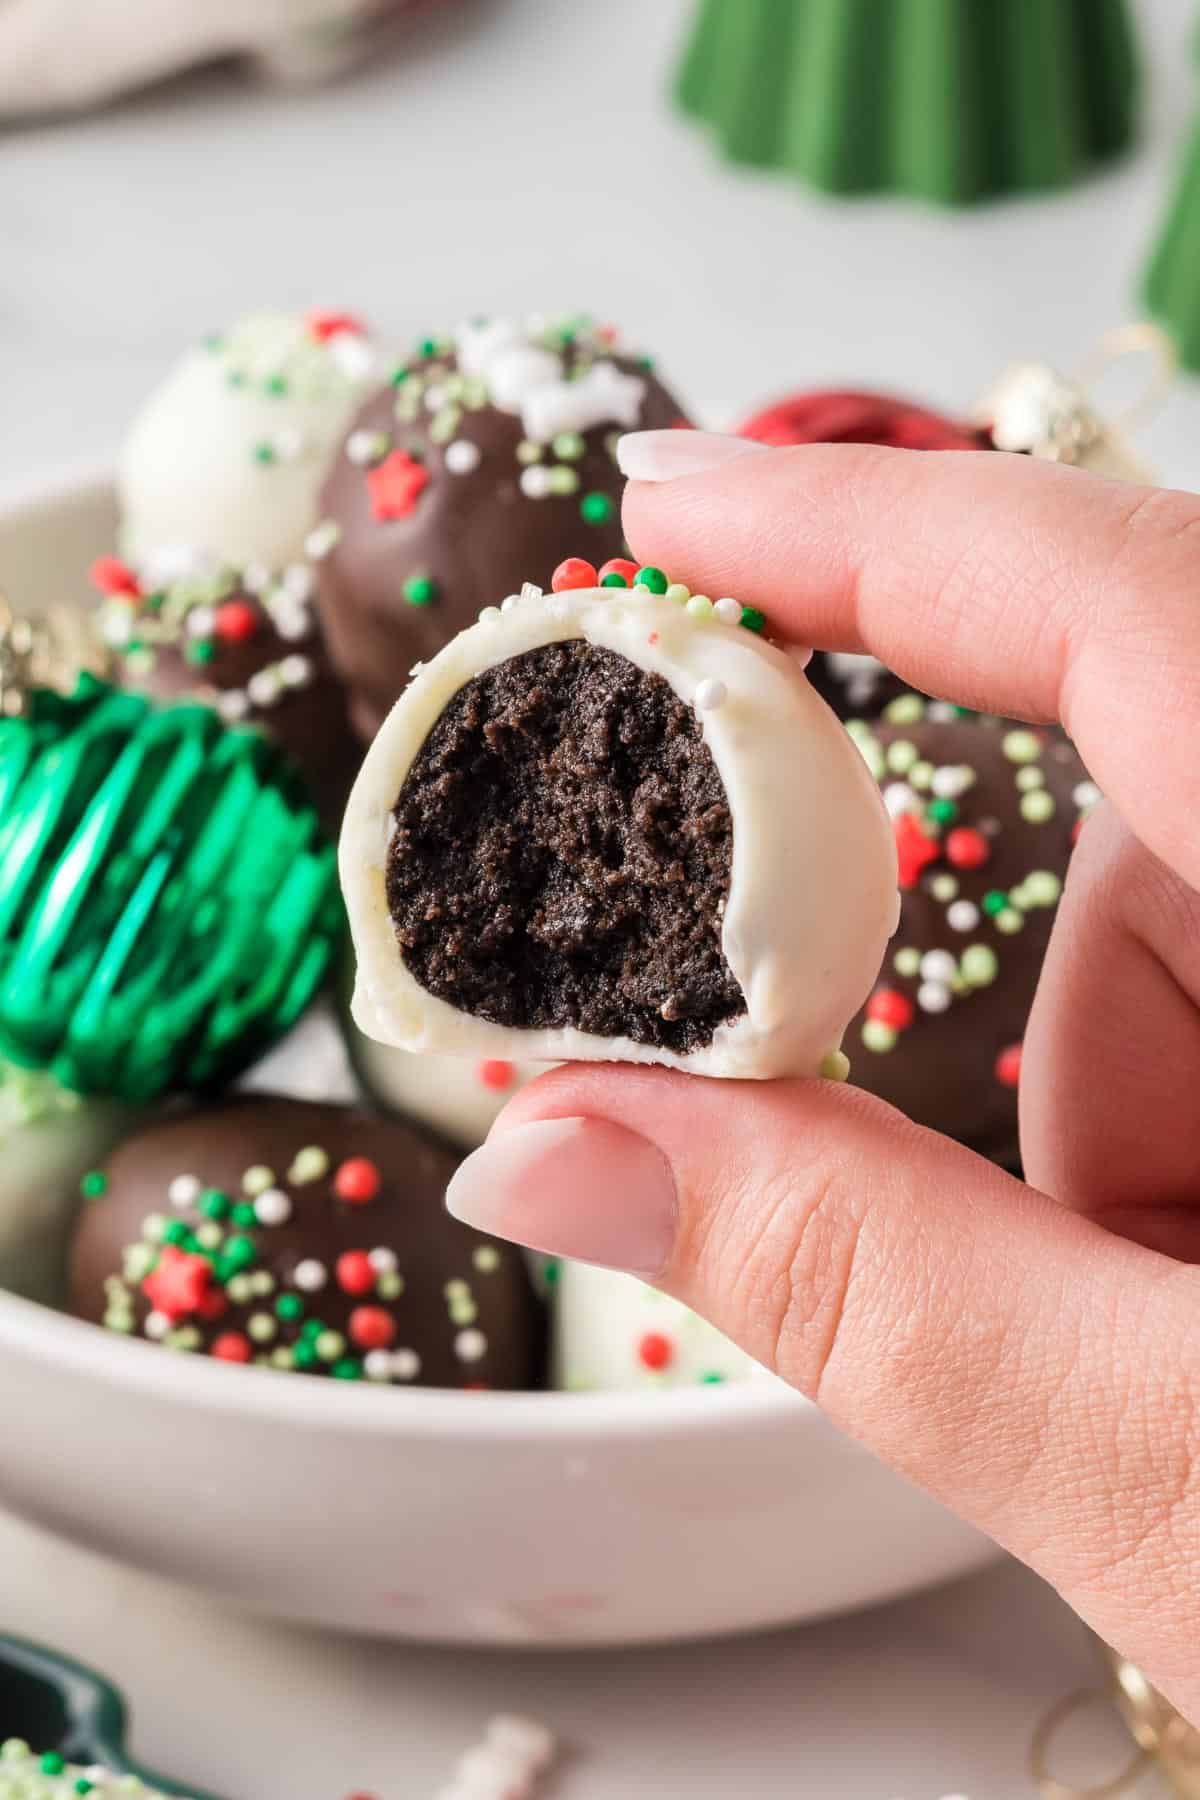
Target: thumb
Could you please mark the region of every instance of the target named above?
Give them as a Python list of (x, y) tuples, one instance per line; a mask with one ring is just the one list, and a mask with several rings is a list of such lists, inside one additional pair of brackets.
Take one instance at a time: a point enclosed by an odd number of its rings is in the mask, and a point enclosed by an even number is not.
[[(487, 1144), (462, 1165), (447, 1196), (451, 1211), (474, 1226), (555, 1253), (633, 1270), (699, 1311), (756, 1357), (821, 1404), (837, 1423), (1041, 1571), (1112, 1641), (1143, 1659), (1192, 1704), (1200, 1698), (1200, 1656), (1185, 1595), (1171, 1595), (1171, 1539), (1181, 1495), (1192, 1491), (1197, 1356), (1190, 1348), (1200, 1276), (1149, 1250), (1115, 1238), (951, 1142), (918, 1128), (868, 1094), (826, 1081), (708, 1082), (666, 1071), (578, 1065), (549, 1073), (510, 1104)], [(1164, 1670), (1164, 1622), (1175, 1608), (1180, 1662)]]

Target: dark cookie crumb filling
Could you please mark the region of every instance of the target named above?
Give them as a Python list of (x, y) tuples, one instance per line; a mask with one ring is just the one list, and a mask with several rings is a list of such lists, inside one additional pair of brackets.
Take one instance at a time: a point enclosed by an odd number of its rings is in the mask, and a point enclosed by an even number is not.
[(744, 1013), (744, 998), (723, 956), (719, 934), (732, 871), (732, 821), (723, 785), (694, 713), (664, 680), (612, 651), (573, 640), (512, 657), (474, 677), (447, 705), (408, 772), (395, 807), (387, 874), (387, 901), (406, 968), (425, 989), (460, 1010), (509, 1028), (550, 1029), (566, 1026), (685, 1054), (709, 1044), (717, 1026)]

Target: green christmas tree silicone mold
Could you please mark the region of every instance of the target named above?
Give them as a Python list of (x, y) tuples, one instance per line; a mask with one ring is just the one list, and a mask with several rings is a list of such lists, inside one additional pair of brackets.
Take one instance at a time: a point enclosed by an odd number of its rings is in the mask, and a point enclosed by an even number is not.
[(1133, 31), (1124, 0), (702, 0), (676, 81), (681, 109), (708, 125), (730, 160), (791, 173), (830, 193), (890, 192), (951, 204), (1066, 185), (1129, 145), (1134, 131), (1136, 75)]

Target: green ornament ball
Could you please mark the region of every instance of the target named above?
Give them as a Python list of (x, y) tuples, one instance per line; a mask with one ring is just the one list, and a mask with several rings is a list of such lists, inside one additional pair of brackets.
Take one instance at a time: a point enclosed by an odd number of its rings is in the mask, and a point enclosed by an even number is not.
[(256, 733), (228, 728), (205, 706), (156, 707), (85, 675), (70, 698), (37, 689), (21, 717), (0, 720), (0, 1054), (28, 1069), (46, 1070), (68, 1089), (141, 1102), (171, 1090), (215, 1089), (236, 1075), (293, 1026), (320, 987), (342, 942), (343, 920), (333, 852), (304, 789), (281, 752)]

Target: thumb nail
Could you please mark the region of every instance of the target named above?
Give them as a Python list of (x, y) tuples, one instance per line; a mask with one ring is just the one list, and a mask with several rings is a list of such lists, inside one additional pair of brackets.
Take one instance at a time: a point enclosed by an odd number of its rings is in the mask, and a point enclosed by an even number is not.
[(665, 1268), (674, 1238), (676, 1200), (670, 1165), (655, 1145), (622, 1126), (594, 1118), (570, 1117), (535, 1122), (498, 1133), (462, 1162), (447, 1188), (446, 1204), (450, 1214), (469, 1226), (537, 1250), (651, 1277)]
[(704, 472), (749, 455), (765, 452), (767, 446), (746, 438), (679, 428), (628, 433), (619, 438), (616, 448), (616, 459), (621, 473), (629, 480), (663, 482)]

